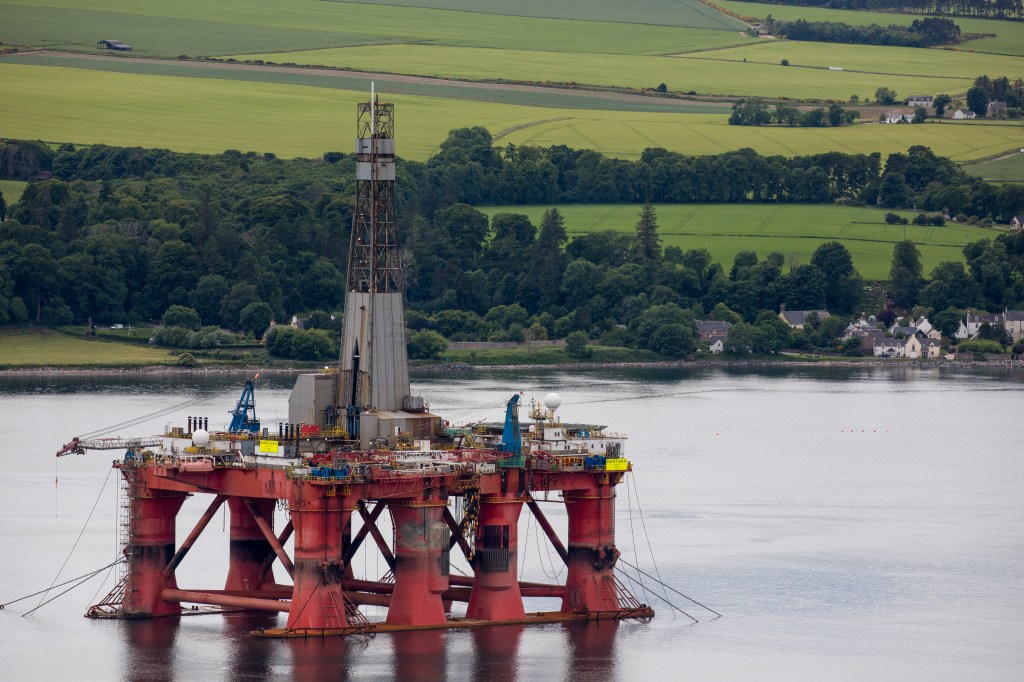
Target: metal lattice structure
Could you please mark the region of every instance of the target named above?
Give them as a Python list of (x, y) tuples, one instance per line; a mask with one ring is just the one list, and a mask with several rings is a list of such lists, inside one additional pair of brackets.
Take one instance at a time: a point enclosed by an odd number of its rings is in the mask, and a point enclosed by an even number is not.
[(358, 104), (357, 128), (356, 203), (350, 244), (347, 283), (348, 291), (371, 293), (401, 292), (401, 269), (398, 257), (395, 197), (394, 104), (378, 101), (374, 93), (370, 102)]

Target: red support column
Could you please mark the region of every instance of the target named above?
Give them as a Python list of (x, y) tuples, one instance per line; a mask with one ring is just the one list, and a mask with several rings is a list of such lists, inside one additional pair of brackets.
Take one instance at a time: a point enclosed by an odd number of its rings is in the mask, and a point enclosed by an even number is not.
[[(271, 546), (242, 498), (230, 497), (227, 502), (230, 510), (230, 541), (229, 568), (225, 586), (225, 590), (257, 590), (264, 583), (274, 583), (272, 567), (266, 564), (266, 558), (274, 553)], [(253, 503), (265, 518), (272, 524), (276, 499), (253, 499)]]
[(294, 527), (294, 587), (287, 629), (344, 629), (348, 624), (342, 585), (344, 578), (344, 568), (342, 558), (342, 531), (349, 518), (354, 505), (346, 498), (339, 496), (317, 496), (321, 491), (313, 486), (308, 486), (304, 495), (292, 502), (291, 514)]
[(165, 568), (175, 554), (176, 516), (187, 496), (185, 492), (174, 492), (148, 489), (143, 484), (141, 471), (132, 469), (122, 472), (131, 482), (129, 504), (130, 522), (128, 544), (126, 551), (129, 563), (121, 613), (126, 618), (140, 618), (181, 614), (179, 603), (162, 600), (161, 593), (164, 589), (175, 589), (177, 585), (173, 572), (165, 576)]
[(620, 608), (616, 592), (613, 571), (619, 553), (614, 544), (614, 508), (615, 488), (607, 484), (598, 484), (590, 490), (566, 491), (565, 501), (568, 518), (568, 570), (561, 612), (570, 613), (583, 613), (595, 611), (614, 611)]
[(468, 618), (492, 621), (522, 619), (525, 614), (517, 573), (517, 529), (523, 501), (512, 497), (497, 495), (486, 495), (481, 498), (479, 518), (474, 556), (474, 583), (467, 611)]
[(387, 618), (387, 624), (412, 625), (439, 625), (447, 621), (441, 595), (448, 589), (449, 557), (448, 551), (449, 529), (442, 519), (447, 500), (440, 502), (422, 502), (388, 503), (395, 531), (395, 585)]

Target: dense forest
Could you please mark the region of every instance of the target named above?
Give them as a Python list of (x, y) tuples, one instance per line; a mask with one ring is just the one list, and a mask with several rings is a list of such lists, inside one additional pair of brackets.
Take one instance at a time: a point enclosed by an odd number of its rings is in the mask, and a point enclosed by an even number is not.
[(836, 9), (869, 10), (893, 10), (910, 13), (945, 15), (1014, 20), (1024, 20), (1024, 3), (1020, 0), (741, 0), (749, 2), (831, 8)]
[[(760, 325), (764, 350), (789, 341), (771, 320), (781, 303), (792, 309), (826, 308), (840, 314), (922, 303), (939, 310), (974, 306), (993, 309), (1024, 304), (1024, 236), (1004, 235), (965, 248), (968, 263), (943, 263), (928, 282), (918, 268), (890, 290), (888, 305), (880, 296), (868, 298), (845, 246), (825, 243), (806, 264), (786, 263), (783, 254), (740, 253), (732, 264), (714, 263), (708, 251), (661, 247), (655, 206), (642, 210), (634, 233), (596, 232), (568, 239), (562, 214), (552, 208), (538, 225), (513, 212), (488, 218), (470, 204), (505, 203), (696, 201), (807, 201), (909, 206), (1004, 221), (1024, 210), (1024, 188), (1016, 185), (994, 186), (964, 175), (953, 163), (920, 146), (887, 157), (833, 153), (793, 158), (764, 157), (749, 149), (710, 157), (689, 157), (651, 148), (637, 161), (610, 159), (583, 149), (494, 147), (485, 128), (455, 130), (426, 164), (398, 160), (399, 217), (412, 341), (429, 346), (439, 340), (564, 338), (574, 333), (615, 345), (631, 343), (678, 356), (696, 347), (692, 319), (713, 314)], [(333, 151), (318, 159), (281, 160), (272, 155), (231, 151), (213, 156), (105, 146), (51, 148), (36, 142), (5, 142), (0, 147), (0, 177), (30, 180), (20, 200), (7, 208), (8, 219), (0, 224), (0, 322), (38, 321), (43, 323), (165, 321), (159, 341), (175, 346), (214, 347), (226, 342), (220, 327), (259, 337), (271, 322), (302, 314), (321, 334), (278, 333), (269, 345), (275, 354), (314, 357), (330, 355), (331, 314), (341, 307), (353, 195), (354, 156)]]

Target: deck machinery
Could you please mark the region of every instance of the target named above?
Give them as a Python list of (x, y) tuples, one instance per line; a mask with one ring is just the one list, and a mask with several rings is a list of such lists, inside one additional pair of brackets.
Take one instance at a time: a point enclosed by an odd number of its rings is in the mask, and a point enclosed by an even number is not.
[[(357, 198), (351, 240), (341, 355), (338, 368), (299, 376), (289, 400), (289, 421), (273, 433), (256, 422), (252, 382), (247, 382), (228, 431), (210, 432), (207, 419), (189, 419), (187, 428), (168, 428), (162, 439), (115, 440), (118, 447), (127, 445), (125, 458), (115, 461), (127, 488), (124, 549), (127, 565), (119, 585), (85, 615), (112, 618), (144, 618), (181, 615), (184, 603), (288, 613), (285, 627), (253, 634), (285, 637), (593, 619), (651, 618), (654, 611), (637, 601), (615, 576), (615, 488), (632, 467), (622, 454), (625, 437), (598, 426), (563, 424), (556, 415), (560, 400), (554, 393), (531, 405), (532, 426), (523, 432), (518, 420), (518, 394), (508, 402), (505, 423), (451, 428), (418, 396), (410, 396), (395, 222), (393, 104), (372, 100), (358, 105)], [(230, 516), (229, 568), (222, 587), (185, 588), (177, 584), (176, 569), (217, 511), (226, 503)], [(525, 504), (568, 569), (564, 584), (525, 583), (518, 579), (518, 521)], [(369, 538), (390, 569), (377, 581), (356, 577), (351, 560)], [(193, 530), (177, 545), (176, 517), (185, 499), (197, 493), (213, 498)], [(537, 502), (552, 493), (562, 498), (568, 523), (567, 542), (563, 543)], [(560, 598), (558, 611), (526, 613), (523, 597)], [(458, 548), (473, 568), (473, 576), (449, 575), (449, 552)], [(386, 621), (369, 622), (359, 605), (387, 606)], [(274, 512), (279, 502), (287, 506), (290, 521), (280, 530), (274, 528)], [(385, 511), (390, 515), (393, 537), (386, 538), (376, 523)], [(82, 451), (91, 444), (77, 439), (57, 454)], [(467, 602), (465, 616), (452, 617), (452, 602)], [(461, 497), (461, 519), (452, 514), (450, 500)], [(291, 584), (276, 580), (274, 564), (290, 578)], [(284, 547), (289, 537), (294, 542), (291, 556)]]

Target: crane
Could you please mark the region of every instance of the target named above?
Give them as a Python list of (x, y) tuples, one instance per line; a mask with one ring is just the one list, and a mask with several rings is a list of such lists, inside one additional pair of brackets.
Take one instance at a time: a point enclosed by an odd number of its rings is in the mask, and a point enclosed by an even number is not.
[(230, 411), (232, 418), (228, 430), (232, 433), (239, 433), (246, 432), (257, 434), (260, 429), (260, 422), (255, 413), (254, 388), (254, 381), (260, 377), (258, 373), (251, 379), (247, 380), (240, 397), (234, 409)]

